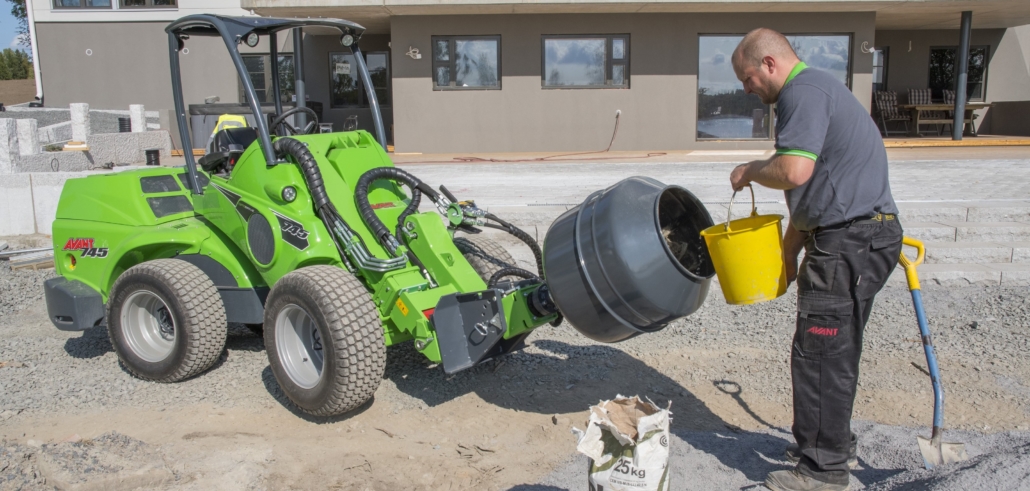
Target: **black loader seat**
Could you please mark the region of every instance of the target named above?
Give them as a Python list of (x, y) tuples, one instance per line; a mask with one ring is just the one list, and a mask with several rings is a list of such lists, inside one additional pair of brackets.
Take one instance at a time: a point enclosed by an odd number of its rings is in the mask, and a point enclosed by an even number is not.
[(214, 135), (210, 152), (201, 158), (198, 163), (206, 172), (217, 172), (223, 170), (230, 171), (236, 160), (257, 138), (257, 133), (254, 128), (246, 127), (234, 127), (220, 130)]

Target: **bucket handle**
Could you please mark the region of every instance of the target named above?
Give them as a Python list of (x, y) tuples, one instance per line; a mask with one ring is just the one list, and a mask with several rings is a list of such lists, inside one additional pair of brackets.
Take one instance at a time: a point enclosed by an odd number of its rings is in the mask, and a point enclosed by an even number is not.
[[(729, 231), (730, 223), (732, 219), (732, 208), (733, 202), (738, 191), (736, 189), (731, 197), (731, 200), (728, 207), (728, 215), (727, 220), (725, 224), (725, 231)], [(752, 185), (748, 184), (747, 186), (750, 190), (752, 199), (752, 208), (751, 217), (758, 217), (754, 192)]]

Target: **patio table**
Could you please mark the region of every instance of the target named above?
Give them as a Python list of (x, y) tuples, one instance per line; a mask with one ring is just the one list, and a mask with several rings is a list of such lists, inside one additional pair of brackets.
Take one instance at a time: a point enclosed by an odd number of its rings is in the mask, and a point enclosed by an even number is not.
[[(909, 136), (916, 137), (920, 136), (919, 129), (919, 124), (949, 124), (953, 123), (953, 119), (924, 119), (919, 116), (925, 111), (954, 111), (954, 104), (937, 103), (935, 104), (910, 104), (900, 105), (900, 107), (909, 111), (911, 125), (909, 131)], [(964, 134), (968, 136), (976, 136), (976, 129), (972, 121), (973, 111), (975, 110), (993, 107), (993, 103), (973, 103), (967, 102), (965, 106), (964, 123), (968, 125), (968, 128), (964, 128)]]

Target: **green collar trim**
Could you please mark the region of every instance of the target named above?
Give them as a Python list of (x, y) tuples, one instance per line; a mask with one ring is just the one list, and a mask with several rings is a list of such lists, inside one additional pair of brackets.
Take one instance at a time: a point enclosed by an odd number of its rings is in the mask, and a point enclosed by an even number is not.
[(791, 82), (795, 77), (795, 76), (808, 67), (804, 62), (799, 62), (792, 70), (786, 79), (784, 85), (785, 86)]

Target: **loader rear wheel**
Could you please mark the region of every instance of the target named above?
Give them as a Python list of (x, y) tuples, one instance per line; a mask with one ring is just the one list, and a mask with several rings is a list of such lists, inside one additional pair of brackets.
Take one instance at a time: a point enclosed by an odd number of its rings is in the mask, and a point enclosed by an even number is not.
[(320, 265), (302, 268), (284, 276), (273, 286), (266, 303), (264, 322), (264, 340), (272, 371), (285, 395), (304, 412), (317, 416), (330, 416), (345, 413), (360, 406), (373, 396), (384, 375), (386, 353), (382, 325), (371, 297), (362, 283), (350, 273), (338, 267)]
[(112, 287), (107, 315), (109, 336), (119, 360), (128, 371), (139, 378), (160, 382), (177, 382), (199, 374), (213, 365), (225, 348), (227, 333), (227, 322), (222, 300), (213, 282), (202, 270), (190, 263), (175, 259), (160, 259), (142, 263), (126, 270), (116, 281)]
[(456, 246), (484, 282), (488, 282), (493, 274), (504, 268), (516, 266), (516, 261), (504, 247), (490, 239), (480, 235), (463, 235), (454, 237), (453, 241)]

